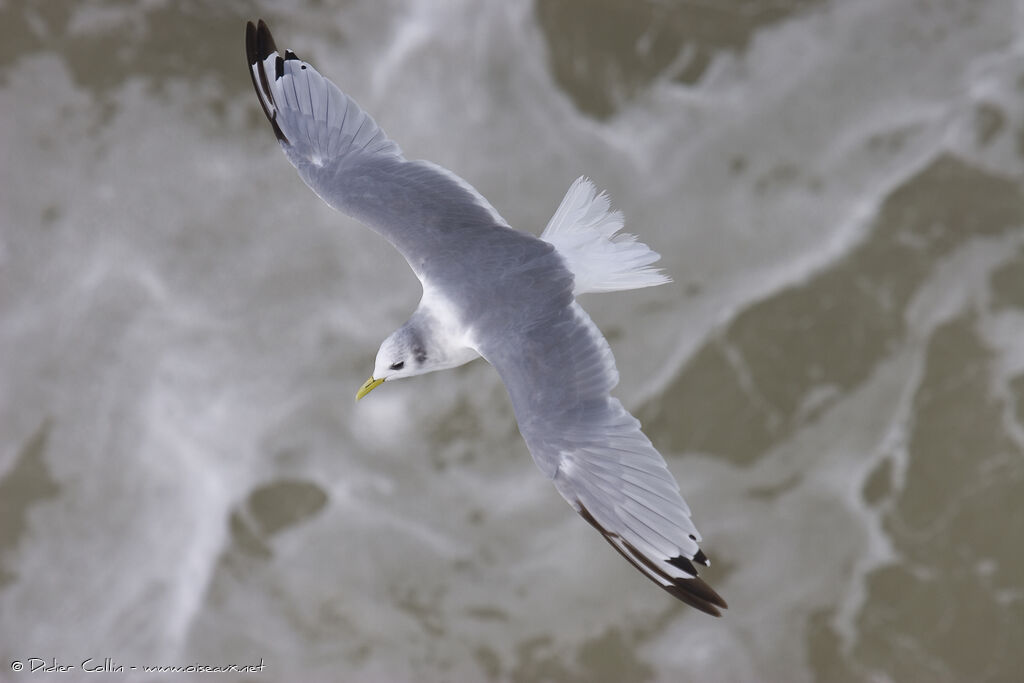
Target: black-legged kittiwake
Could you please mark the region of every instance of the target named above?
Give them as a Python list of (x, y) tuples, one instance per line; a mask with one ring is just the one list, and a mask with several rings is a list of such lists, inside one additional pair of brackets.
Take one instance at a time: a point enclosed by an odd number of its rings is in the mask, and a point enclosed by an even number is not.
[(380, 345), (372, 376), (357, 393), (359, 399), (383, 382), (460, 365), (481, 356), (496, 368), (508, 390), (521, 433), (537, 465), (567, 501), (643, 574), (685, 603), (716, 616), (727, 603), (698, 575), (694, 564), (710, 564), (698, 545), (701, 538), (664, 460), (641, 430), (639, 422), (609, 393), (619, 378), (608, 343), (576, 299), (577, 294), (655, 286), (670, 280), (651, 266), (660, 256), (630, 235), (619, 233), (624, 220), (587, 178), (580, 178), (570, 188), (540, 238), (513, 229), (471, 185), (448, 170), (427, 161), (407, 161), (397, 146), (349, 96), (289, 50), (279, 53), (265, 22), (246, 24), (246, 47), (249, 69), (260, 102), (285, 153), (307, 185), (329, 205), (361, 221), (387, 239), (403, 255), (422, 284), (423, 296), (411, 318)]

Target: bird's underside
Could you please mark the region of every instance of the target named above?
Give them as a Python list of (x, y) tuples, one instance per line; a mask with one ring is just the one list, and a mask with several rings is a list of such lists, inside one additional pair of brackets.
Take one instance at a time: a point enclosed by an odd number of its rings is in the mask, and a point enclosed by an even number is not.
[[(584, 178), (572, 186), (541, 238), (513, 230), (469, 183), (433, 163), (405, 159), (400, 149), (355, 102), (291, 51), (280, 54), (263, 20), (246, 27), (247, 63), (261, 106), (287, 156), (307, 184), (332, 207), (356, 218), (386, 238), (403, 254), (428, 291), (450, 308), (457, 323), (472, 331), (473, 348), (496, 369), (508, 389), (519, 428), (537, 465), (574, 509), (643, 574), (680, 600), (715, 617), (727, 603), (697, 574), (696, 564), (709, 565), (687, 506), (666, 463), (640, 429), (640, 424), (610, 393), (619, 378), (608, 343), (574, 297), (582, 291), (610, 291), (662, 284), (667, 278), (648, 266), (659, 257), (643, 244), (616, 234), (623, 220)], [(394, 374), (372, 380), (376, 383), (433, 370), (428, 353), (380, 366)], [(413, 333), (430, 334), (429, 327)]]

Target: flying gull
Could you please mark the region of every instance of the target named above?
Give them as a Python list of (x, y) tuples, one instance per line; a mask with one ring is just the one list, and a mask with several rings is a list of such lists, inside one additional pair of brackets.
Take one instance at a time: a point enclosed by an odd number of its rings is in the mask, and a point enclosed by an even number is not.
[(609, 393), (619, 381), (609, 344), (575, 298), (578, 294), (631, 289), (662, 284), (670, 280), (652, 265), (660, 256), (630, 235), (619, 233), (624, 220), (587, 178), (573, 183), (540, 237), (512, 229), (484, 197), (463, 179), (430, 161), (404, 159), (400, 149), (354, 101), (289, 49), (280, 54), (265, 22), (246, 26), (246, 49), (250, 73), (260, 103), (286, 155), (304, 181), (325, 203), (376, 230), (403, 255), (422, 284), (423, 296), (411, 318), (381, 343), (371, 378), (358, 390), (357, 400), (384, 382), (455, 367), (481, 356), (497, 370), (510, 395), (519, 429), (537, 465), (571, 506), (643, 574), (683, 602), (716, 617), (727, 603), (698, 575), (694, 564), (710, 565), (698, 544), (701, 539), (667, 464), (641, 430), (639, 422)]

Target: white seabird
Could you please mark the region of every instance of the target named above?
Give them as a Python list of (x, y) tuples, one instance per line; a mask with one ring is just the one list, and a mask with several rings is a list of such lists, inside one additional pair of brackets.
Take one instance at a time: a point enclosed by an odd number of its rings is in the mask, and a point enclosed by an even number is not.
[(536, 463), (570, 505), (643, 574), (682, 601), (716, 617), (727, 603), (698, 575), (694, 563), (710, 565), (698, 544), (701, 539), (667, 464), (640, 429), (640, 423), (609, 393), (619, 379), (609, 344), (574, 297), (587, 292), (616, 291), (664, 284), (670, 279), (650, 266), (660, 256), (630, 235), (616, 233), (624, 226), (621, 213), (610, 211), (608, 198), (583, 177), (572, 185), (540, 238), (513, 229), (469, 183), (433, 162), (405, 160), (399, 148), (353, 100), (290, 50), (280, 54), (264, 21), (246, 28), (246, 50), (251, 77), (261, 104), (286, 155), (307, 185), (329, 205), (355, 218), (381, 234), (404, 256), (422, 284), (423, 296), (413, 316), (380, 345), (372, 376), (356, 394), (359, 399), (384, 382), (457, 366), (481, 356), (497, 369), (509, 392), (520, 431)]

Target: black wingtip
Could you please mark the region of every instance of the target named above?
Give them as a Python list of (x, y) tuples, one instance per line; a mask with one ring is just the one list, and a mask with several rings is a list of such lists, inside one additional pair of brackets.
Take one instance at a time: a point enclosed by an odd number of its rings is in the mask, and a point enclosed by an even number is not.
[(679, 579), (674, 584), (662, 587), (672, 595), (683, 602), (709, 615), (717, 617), (722, 617), (721, 609), (727, 609), (728, 605), (714, 589), (698, 576), (690, 579)]
[(690, 559), (680, 555), (668, 560), (668, 563), (686, 572), (692, 576), (697, 576), (697, 571)]
[(277, 51), (276, 45), (268, 27), (263, 20), (259, 19), (257, 24), (247, 20), (246, 27), (246, 49), (248, 64), (253, 65), (262, 61), (271, 54)]
[[(650, 570), (661, 577), (667, 584), (658, 583), (662, 588), (681, 601), (703, 612), (716, 617), (723, 616), (718, 608), (727, 609), (728, 605), (722, 597), (705, 581), (698, 576), (692, 562), (680, 556), (672, 559), (669, 563), (687, 572), (690, 576), (679, 578), (675, 578), (662, 571), (652, 562), (647, 565)], [(638, 558), (646, 559), (638, 550), (620, 538), (620, 542)], [(629, 555), (620, 551), (623, 556), (632, 561)], [(615, 543), (611, 544), (616, 547)]]
[[(706, 582), (696, 575), (696, 571), (689, 559), (679, 557), (671, 559), (669, 563), (691, 574), (689, 578), (675, 578), (669, 575), (616, 534), (609, 531), (598, 522), (582, 503), (577, 502), (579, 514), (590, 524), (630, 563), (674, 597), (692, 607), (712, 616), (722, 617), (720, 609), (728, 609), (726, 601)], [(700, 552), (701, 557), (706, 561), (706, 557)]]
[(278, 51), (276, 44), (270, 31), (266, 23), (262, 19), (258, 19), (257, 30), (258, 43), (260, 51), (259, 58), (264, 59), (271, 54)]
[[(251, 20), (246, 23), (246, 53), (248, 68), (253, 85), (256, 91), (265, 115), (270, 123), (278, 140), (290, 144), (276, 120), (276, 111), (271, 111), (267, 103), (274, 104), (273, 98), (265, 68), (263, 63), (266, 58), (277, 52), (276, 45), (268, 27), (260, 18), (255, 26)], [(275, 78), (280, 78), (280, 56), (277, 61), (278, 67), (275, 74)]]

